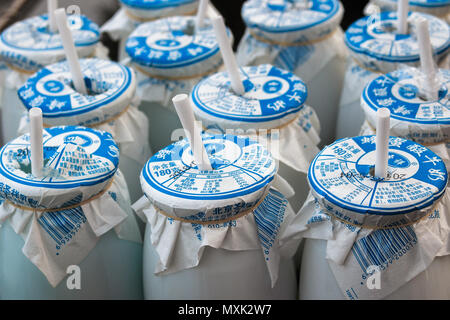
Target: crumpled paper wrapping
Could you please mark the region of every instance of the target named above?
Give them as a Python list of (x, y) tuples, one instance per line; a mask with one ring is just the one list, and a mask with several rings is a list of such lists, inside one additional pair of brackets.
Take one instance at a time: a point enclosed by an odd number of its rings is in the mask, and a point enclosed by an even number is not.
[(163, 276), (183, 270), (196, 267), (200, 263), (205, 246), (233, 251), (263, 250), (265, 260), (270, 276), (273, 287), (278, 279), (280, 256), (292, 257), (296, 247), (290, 239), (284, 241), (283, 246), (281, 243), (285, 230), (294, 217), (294, 213), (283, 195), (272, 188), (265, 197), (263, 202), (255, 209), (246, 215), (228, 222), (209, 225), (182, 222), (159, 214), (155, 207), (145, 196), (133, 205), (138, 215), (144, 216), (151, 227), (151, 241), (159, 256), (159, 262), (156, 266), (155, 274)]
[(24, 239), (23, 253), (31, 262), (37, 266), (46, 277), (51, 285), (55, 288), (67, 275), (66, 270), (69, 265), (78, 264), (94, 249), (99, 238), (113, 228), (120, 239), (141, 243), (142, 239), (136, 219), (130, 205), (130, 201), (125, 180), (121, 173), (117, 171), (108, 190), (98, 197), (76, 208), (54, 212), (39, 213), (13, 206), (7, 201), (0, 199), (0, 223), (10, 223), (15, 232)]
[(301, 44), (297, 46), (284, 46), (263, 42), (253, 37), (247, 29), (237, 49), (236, 57), (239, 64), (243, 66), (266, 64), (270, 64), (292, 72), (302, 78), (305, 82), (309, 82), (315, 78), (329, 62), (336, 58), (344, 61), (348, 54), (345, 44), (342, 42), (343, 36), (343, 31), (339, 26), (335, 31), (322, 41), (306, 44)]
[[(345, 224), (331, 217), (324, 207), (320, 206), (316, 199), (310, 193), (303, 207), (286, 230), (284, 239), (319, 239), (327, 241), (326, 258), (342, 292), (348, 299), (381, 299), (394, 292), (430, 266), (435, 257), (449, 255), (450, 216), (447, 209), (450, 204), (450, 194), (446, 193), (433, 210), (432, 214), (417, 223), (410, 226), (384, 230), (363, 229)], [(365, 284), (368, 275), (366, 271), (369, 265), (376, 265), (378, 260), (382, 284), (381, 289), (371, 291)], [(388, 239), (402, 239), (403, 245), (395, 246)]]

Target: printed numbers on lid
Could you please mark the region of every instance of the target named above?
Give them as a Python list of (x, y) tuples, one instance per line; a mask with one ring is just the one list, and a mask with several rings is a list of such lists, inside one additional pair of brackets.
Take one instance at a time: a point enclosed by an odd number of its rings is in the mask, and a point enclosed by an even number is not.
[(142, 9), (149, 9), (147, 10), (166, 8), (173, 7), (190, 3), (198, 1), (199, 0), (120, 0), (122, 3), (128, 6), (137, 8)]
[[(135, 78), (134, 74), (130, 68), (114, 62), (106, 60), (94, 59), (80, 59), (80, 65), (85, 78), (86, 85), (91, 94), (85, 95), (77, 92), (72, 86), (72, 79), (67, 61), (51, 65), (44, 68), (28, 79), (24, 86), (18, 90), (18, 94), (24, 105), (28, 109), (35, 107), (41, 108), (44, 118), (53, 118), (79, 116), (95, 109), (113, 104), (119, 100), (131, 95), (126, 92), (135, 90)], [(127, 105), (117, 106), (118, 110), (108, 110), (113, 115), (119, 112)], [(104, 112), (106, 116), (109, 112)], [(98, 119), (101, 121), (105, 119)]]
[(425, 18), (428, 20), (430, 29), (430, 39), (435, 54), (440, 54), (448, 50), (450, 43), (450, 28), (445, 21), (427, 14), (416, 12), (409, 12), (408, 16), (409, 28), (409, 33), (405, 35), (396, 33), (397, 23), (397, 12), (383, 12), (375, 16), (368, 16), (360, 19), (353, 23), (347, 30), (345, 34), (345, 39), (346, 43), (351, 50), (357, 53), (366, 55), (383, 61), (398, 62), (415, 62), (419, 61), (419, 49), (418, 42), (415, 35), (415, 23), (420, 19)]
[(375, 136), (362, 136), (358, 137), (341, 139), (323, 149), (313, 161), (309, 169), (308, 178), (313, 192), (324, 198), (331, 203), (339, 207), (353, 212), (378, 216), (402, 214), (415, 211), (430, 206), (444, 194), (447, 184), (447, 171), (442, 159), (425, 147), (412, 141), (390, 136), (389, 143), (388, 178), (384, 180), (375, 179), (372, 175), (372, 169), (375, 163)]
[(199, 30), (195, 30), (195, 17), (170, 17), (142, 24), (131, 34), (126, 43), (126, 50), (134, 62), (140, 65), (155, 68), (176, 68), (190, 65), (198, 63), (214, 55), (219, 53), (219, 47), (212, 27), (209, 23)]
[(425, 124), (431, 124), (450, 125), (450, 107), (449, 103), (450, 87), (450, 71), (445, 69), (438, 70), (442, 79), (441, 88), (439, 92), (439, 100), (435, 101), (430, 101), (424, 100), (424, 94), (421, 88), (424, 84), (419, 81), (425, 77), (418, 69), (412, 68), (405, 68), (381, 76), (370, 82), (364, 91), (362, 96), (365, 104), (375, 112), (382, 107), (389, 108), (391, 113), (392, 118), (404, 121)]
[[(53, 33), (49, 31), (49, 25), (47, 15), (42, 15), (17, 22), (3, 32), (0, 37), (0, 43), (1, 47), (9, 48), (9, 50), (40, 51), (63, 50), (61, 39), (58, 33)], [(92, 22), (86, 17), (82, 15), (68, 15), (68, 23), (71, 30), (75, 45), (78, 47), (95, 45), (99, 40), (100, 34), (98, 26)]]
[(143, 170), (142, 175), (149, 187), (164, 194), (187, 199), (209, 200), (228, 199), (246, 195), (264, 188), (273, 178), (277, 170), (275, 162), (266, 148), (249, 138), (230, 135), (203, 135), (203, 142), (214, 170), (210, 171), (199, 171), (194, 162), (192, 152), (187, 139), (181, 140), (156, 153), (147, 163)]
[[(340, 5), (338, 0), (311, 0), (307, 1), (301, 0), (288, 1), (273, 3), (269, 0), (250, 0), (244, 3), (242, 10), (242, 16), (247, 26), (257, 28), (267, 32), (281, 32), (298, 31), (316, 26), (329, 20), (338, 14)], [(305, 2), (307, 6), (305, 9)]]
[(44, 130), (43, 135), (44, 157), (44, 178), (37, 178), (31, 175), (30, 138), (29, 134), (23, 135), (6, 144), (0, 151), (0, 176), (1, 182), (8, 184), (9, 180), (22, 185), (46, 188), (55, 188), (64, 189), (95, 185), (111, 178), (117, 170), (119, 159), (119, 150), (111, 135), (108, 133), (83, 127), (53, 127)]
[(236, 95), (232, 90), (230, 80), (227, 72), (217, 73), (200, 81), (194, 88), (192, 93), (192, 97), (195, 107), (213, 116), (220, 118), (239, 121), (256, 122), (263, 122), (282, 118), (289, 114), (296, 113), (302, 109), (307, 97), (307, 88), (300, 78), (288, 71), (283, 70), (270, 65), (259, 65), (261, 66), (247, 67), (240, 68), (243, 81), (246, 92), (243, 96)]

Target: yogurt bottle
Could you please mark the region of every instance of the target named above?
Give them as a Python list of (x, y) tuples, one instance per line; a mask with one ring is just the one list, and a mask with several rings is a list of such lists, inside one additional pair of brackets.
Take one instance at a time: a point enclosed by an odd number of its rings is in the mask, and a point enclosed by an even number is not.
[(307, 103), (314, 107), (322, 125), (321, 136), (322, 143), (327, 144), (334, 141), (335, 129), (338, 105), (345, 73), (347, 51), (342, 40), (344, 34), (339, 26), (342, 19), (344, 11), (342, 4), (336, 0), (314, 0), (306, 1), (302, 0), (286, 1), (260, 0), (247, 0), (242, 9), (242, 16), (247, 26), (246, 31), (239, 45), (237, 52), (237, 59), (240, 65), (251, 65), (270, 64), (293, 73), (302, 78), (307, 84), (309, 91)]
[[(411, 11), (415, 11), (427, 13), (438, 17), (447, 21), (450, 21), (450, 0), (409, 0), (409, 4)], [(382, 11), (396, 11), (398, 4), (398, 0), (370, 0), (363, 12), (367, 15), (378, 13)]]
[(382, 74), (396, 70), (402, 65), (418, 66), (420, 59), (415, 23), (423, 18), (428, 20), (430, 27), (430, 39), (437, 61), (442, 67), (446, 68), (448, 50), (450, 46), (450, 28), (446, 21), (427, 14), (416, 12), (408, 12), (409, 33), (404, 35), (398, 34), (396, 30), (397, 22), (397, 12), (382, 12), (379, 16), (362, 18), (353, 23), (345, 33), (345, 42), (350, 50), (350, 55), (340, 102), (337, 124), (337, 138), (350, 137), (357, 135), (364, 120), (364, 114), (360, 105), (360, 97), (365, 86), (372, 80)]
[(277, 170), (275, 161), (264, 146), (244, 136), (226, 135), (206, 135), (202, 137), (213, 171), (199, 171), (195, 163), (187, 139), (180, 140), (155, 154), (142, 170), (141, 181), (145, 196), (133, 205), (136, 212), (148, 220), (144, 244), (144, 294), (146, 299), (296, 299), (296, 274), (292, 258), (296, 248), (289, 241), (283, 242), (283, 232), (295, 215), (283, 194), (273, 188), (277, 179), (276, 174)]
[(424, 75), (420, 70), (413, 68), (405, 68), (381, 76), (370, 82), (364, 90), (361, 97), (361, 104), (366, 116), (366, 120), (361, 130), (361, 135), (368, 135), (375, 134), (376, 120), (376, 111), (383, 106), (391, 110), (390, 134), (396, 136), (415, 141), (426, 146), (440, 157), (445, 163), (447, 168), (450, 168), (450, 153), (449, 149), (450, 129), (450, 107), (448, 103), (450, 96), (450, 71), (446, 69), (439, 69), (437, 78), (440, 84), (438, 100), (431, 101), (424, 97)]
[(268, 64), (240, 68), (241, 77), (246, 91), (242, 96), (234, 94), (228, 72), (220, 72), (202, 79), (193, 89), (191, 95), (193, 109), (197, 119), (201, 120), (204, 127), (209, 132), (233, 133), (251, 137), (267, 147), (275, 159), (279, 160), (279, 175), (286, 179), (294, 189), (296, 195), (291, 200), (292, 208), (297, 212), (301, 207), (308, 193), (308, 185), (306, 179), (306, 173), (310, 163), (318, 152), (320, 125), (314, 110), (305, 104), (309, 91), (303, 81), (292, 73)]
[(104, 24), (101, 28), (101, 33), (106, 33), (115, 41), (119, 41), (119, 62), (126, 57), (125, 46), (128, 36), (142, 23), (172, 16), (189, 15), (194, 15), (197, 11), (199, 0), (156, 0), (152, 1), (140, 0), (120, 0), (121, 8), (115, 13), (113, 17)]
[[(37, 71), (45, 66), (66, 59), (59, 33), (52, 33), (49, 29), (48, 15), (43, 15), (30, 18), (17, 22), (3, 31), (0, 36), (0, 59), (4, 61), (8, 68), (6, 72), (1, 105), (3, 115), (1, 124), (4, 142), (9, 141), (16, 137), (20, 118), (24, 109), (17, 95), (18, 88), (23, 85), (27, 78)], [(100, 32), (98, 26), (83, 15), (68, 15), (68, 23), (71, 30), (76, 48), (79, 56), (84, 57), (90, 56), (107, 57), (107, 50), (99, 42)]]
[[(44, 125), (48, 127), (58, 125), (77, 125), (86, 126), (109, 132), (117, 143), (121, 153), (119, 166), (128, 184), (132, 202), (138, 200), (142, 195), (139, 181), (140, 171), (151, 154), (147, 140), (148, 132), (148, 118), (138, 108), (140, 100), (136, 94), (137, 81), (135, 73), (131, 68), (112, 61), (92, 58), (88, 59), (80, 59), (80, 64), (86, 83), (89, 95), (84, 95), (74, 90), (71, 83), (72, 79), (68, 63), (66, 61), (50, 65), (42, 69), (28, 79), (24, 85), (18, 90), (18, 95), (27, 110), (38, 106), (43, 112)], [(29, 131), (29, 125), (28, 113), (24, 113), (21, 120), (19, 133), (23, 134)]]
[(118, 170), (119, 150), (110, 133), (79, 126), (62, 126), (43, 129), (44, 163), (43, 177), (37, 178), (31, 174), (30, 151), (30, 136), (25, 134), (6, 144), (0, 151), (0, 277), (0, 299), (142, 299), (142, 250), (141, 237), (136, 218), (132, 212), (126, 183), (122, 174)]
[(387, 179), (377, 179), (372, 176), (372, 169), (375, 162), (375, 136), (360, 136), (339, 140), (323, 149), (312, 162), (308, 174), (311, 191), (307, 201), (292, 225), (300, 232), (296, 235), (305, 239), (301, 270), (299, 295), (301, 299), (450, 299), (449, 285), (450, 277), (447, 271), (450, 266), (449, 234), (450, 226), (449, 211), (450, 197), (447, 188), (447, 170), (441, 158), (427, 148), (415, 142), (397, 137), (389, 137), (389, 151), (388, 174)]
[(131, 64), (138, 72), (138, 92), (142, 100), (140, 108), (149, 118), (150, 128), (149, 142), (153, 150), (157, 151), (170, 144), (173, 130), (181, 126), (171, 101), (174, 96), (180, 93), (189, 92), (198, 81), (204, 77), (217, 71), (222, 65), (222, 59), (213, 29), (208, 19), (205, 19), (205, 27), (195, 31), (195, 16), (183, 17), (179, 16), (160, 19), (155, 21), (141, 24), (130, 36), (127, 41), (126, 50), (131, 59)]

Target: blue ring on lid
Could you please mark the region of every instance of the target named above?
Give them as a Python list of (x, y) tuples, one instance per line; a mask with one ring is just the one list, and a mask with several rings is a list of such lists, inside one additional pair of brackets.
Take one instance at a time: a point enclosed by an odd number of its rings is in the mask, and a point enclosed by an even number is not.
[(185, 32), (189, 25), (194, 26), (195, 22), (195, 17), (180, 16), (165, 18), (141, 24), (136, 29), (129, 37), (126, 43), (126, 51), (131, 58), (133, 62), (141, 66), (159, 69), (168, 69), (179, 68), (201, 63), (209, 58), (220, 54), (219, 50), (219, 46), (216, 40), (212, 25), (206, 23), (205, 27), (195, 31), (194, 35), (190, 35)]
[[(30, 138), (29, 134), (22, 135), (3, 146), (0, 150), (0, 181), (7, 185), (9, 181), (24, 186), (53, 189), (67, 189), (85, 186), (94, 186), (112, 178), (117, 170), (119, 162), (119, 148), (109, 133), (84, 127), (65, 126), (44, 129), (43, 134), (44, 158), (44, 171), (49, 169), (49, 174), (42, 178), (37, 178), (31, 175), (30, 150)], [(67, 148), (77, 148), (69, 152)], [(77, 168), (70, 168), (73, 164)], [(78, 158), (73, 158), (78, 154)]]
[(243, 96), (236, 95), (231, 88), (231, 82), (226, 72), (217, 73), (202, 80), (194, 87), (191, 96), (195, 108), (215, 117), (234, 121), (255, 123), (276, 120), (298, 112), (302, 109), (307, 98), (307, 89), (305, 83), (298, 77), (292, 73), (278, 68), (268, 64), (256, 66), (239, 68), (246, 92)]
[(163, 9), (172, 7), (176, 7), (182, 5), (189, 4), (197, 1), (199, 0), (154, 0), (150, 1), (142, 0), (120, 0), (120, 2), (127, 6), (129, 6), (137, 9), (154, 10)]
[(380, 108), (384, 107), (389, 109), (391, 113), (391, 118), (407, 122), (421, 124), (450, 125), (450, 106), (448, 102), (450, 98), (450, 71), (445, 69), (439, 69), (444, 81), (441, 85), (438, 101), (424, 101), (419, 97), (420, 91), (417, 77), (420, 71), (411, 67), (405, 69), (400, 69), (377, 78), (370, 82), (363, 91), (362, 98), (369, 108), (376, 112)]
[(405, 214), (429, 207), (443, 195), (446, 189), (448, 177), (444, 162), (432, 151), (412, 141), (397, 137), (390, 137), (389, 157), (389, 170), (393, 180), (378, 180), (371, 177), (369, 172), (375, 161), (375, 136), (361, 136), (341, 139), (326, 147), (315, 157), (310, 166), (308, 173), (308, 180), (312, 191), (330, 203), (340, 208), (345, 209), (362, 216), (399, 217)]
[(189, 143), (185, 138), (157, 152), (146, 164), (142, 172), (142, 177), (146, 185), (143, 185), (144, 193), (148, 187), (167, 196), (201, 201), (231, 199), (247, 195), (265, 188), (272, 181), (277, 170), (275, 162), (268, 151), (260, 144), (244, 136), (224, 135), (203, 135), (202, 138), (214, 171), (199, 171), (195, 165)]
[(300, 31), (308, 29), (324, 23), (335, 17), (339, 13), (340, 3), (336, 0), (308, 0), (310, 7), (306, 9), (301, 8), (297, 9), (292, 6), (295, 1), (300, 4), (304, 0), (285, 1), (283, 5), (274, 6), (268, 0), (249, 0), (244, 3), (241, 14), (246, 25), (251, 28), (256, 28), (263, 31), (273, 33), (280, 33)]
[[(409, 0), (409, 2), (410, 6), (414, 6), (426, 8), (437, 8), (444, 7), (450, 5), (450, 0)], [(396, 5), (398, 2), (398, 0), (385, 0), (383, 1), (389, 2)]]
[[(396, 34), (395, 29), (397, 22), (397, 12), (381, 12), (375, 20), (372, 16), (364, 17), (351, 24), (345, 33), (345, 43), (355, 53), (371, 57), (381, 61), (394, 62), (417, 62), (420, 60), (418, 44), (413, 32), (405, 35)], [(439, 55), (447, 51), (450, 47), (450, 27), (445, 21), (428, 14), (416, 12), (409, 12), (408, 17), (416, 19), (420, 17), (426, 18), (429, 22), (430, 26), (430, 39), (432, 43), (435, 54)], [(392, 32), (386, 30), (388, 28), (394, 28)], [(410, 28), (414, 28), (413, 24)]]
[[(38, 106), (42, 111), (44, 119), (56, 122), (58, 118), (74, 118), (74, 125), (89, 125), (104, 121), (116, 115), (129, 105), (135, 93), (136, 81), (134, 72), (128, 67), (108, 60), (94, 59), (80, 59), (80, 64), (88, 91), (94, 93), (90, 95), (84, 95), (78, 92), (72, 87), (70, 70), (67, 61), (53, 64), (42, 69), (28, 79), (24, 85), (18, 91), (18, 95), (27, 110)], [(103, 110), (102, 114), (103, 118), (99, 118), (98, 112), (90, 118), (88, 113), (101, 108)], [(79, 116), (86, 115), (86, 119)]]

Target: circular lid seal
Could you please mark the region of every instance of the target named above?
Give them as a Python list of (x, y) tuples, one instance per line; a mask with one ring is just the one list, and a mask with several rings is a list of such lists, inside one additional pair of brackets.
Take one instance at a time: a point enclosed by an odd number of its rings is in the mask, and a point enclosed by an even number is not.
[(19, 97), (27, 109), (38, 107), (42, 110), (44, 121), (47, 125), (94, 125), (108, 120), (123, 111), (131, 102), (135, 95), (136, 87), (136, 77), (132, 69), (118, 63), (107, 60), (95, 59), (79, 59), (89, 95), (84, 95), (76, 91), (72, 86), (72, 79), (69, 66), (66, 61), (50, 65), (42, 69), (32, 76), (26, 82), (18, 91)]
[(194, 14), (197, 9), (198, 5), (198, 0), (128, 0), (120, 0), (121, 4), (136, 17), (142, 19), (154, 19), (163, 17), (181, 15), (190, 14)]
[(180, 74), (184, 77), (201, 75), (218, 67), (222, 62), (219, 46), (216, 39), (212, 26), (207, 19), (204, 28), (195, 31), (195, 17), (170, 17), (155, 21), (141, 24), (136, 29), (129, 37), (126, 43), (126, 51), (138, 69), (142, 69), (152, 75), (158, 76), (180, 78)]
[(435, 101), (428, 101), (421, 96), (422, 80), (425, 78), (422, 72), (414, 68), (408, 68), (395, 71), (379, 77), (370, 82), (362, 93), (361, 104), (365, 112), (368, 122), (376, 128), (377, 110), (384, 107), (389, 109), (391, 113), (391, 134), (413, 140), (420, 143), (437, 143), (447, 141), (450, 137), (450, 107), (449, 103), (450, 95), (450, 71), (443, 69), (439, 71), (441, 87), (439, 94), (439, 99)]
[(193, 160), (192, 152), (189, 144), (186, 139), (178, 141), (155, 154), (146, 164), (141, 175), (141, 182), (142, 188), (147, 197), (159, 208), (171, 215), (194, 220), (212, 221), (223, 220), (237, 215), (253, 207), (261, 200), (275, 175), (277, 171), (276, 163), (266, 148), (260, 144), (246, 137), (230, 135), (203, 135), (203, 141), (214, 171), (199, 171)]
[(57, 208), (78, 203), (88, 199), (102, 191), (114, 175), (117, 169), (119, 161), (119, 149), (109, 133), (84, 127), (63, 126), (50, 128), (43, 130), (44, 162), (44, 177), (40, 178), (35, 177), (31, 174), (30, 141), (29, 134), (22, 135), (3, 146), (0, 150), (0, 195), (16, 204), (37, 208)]
[(268, 64), (240, 68), (241, 74), (246, 91), (243, 96), (237, 95), (232, 90), (230, 80), (226, 72), (217, 73), (202, 80), (194, 87), (191, 96), (194, 113), (208, 125), (219, 124), (225, 129), (232, 128), (248, 129), (257, 127), (267, 129), (275, 128), (289, 122), (295, 118), (303, 107), (307, 97), (307, 88), (300, 78), (291, 73)]
[(417, 64), (420, 60), (418, 41), (416, 36), (415, 23), (420, 19), (424, 18), (428, 20), (430, 31), (430, 40), (435, 54), (439, 56), (446, 54), (450, 46), (450, 27), (446, 22), (436, 17), (427, 14), (416, 12), (409, 12), (408, 16), (409, 28), (410, 32), (407, 34), (396, 34), (397, 18), (397, 12), (383, 12), (378, 15), (363, 17), (352, 24), (345, 33), (345, 41), (351, 52), (359, 62), (368, 67), (376, 69), (385, 73), (392, 71), (397, 68), (397, 63), (404, 63)]
[(339, 25), (342, 19), (344, 10), (340, 2), (336, 0), (297, 0), (285, 1), (280, 4), (280, 1), (266, 0), (249, 0), (244, 3), (241, 13), (243, 19), (250, 31), (253, 35), (262, 37), (270, 41), (291, 43), (309, 41), (327, 35), (336, 29)]
[(375, 162), (375, 136), (362, 136), (342, 139), (324, 148), (311, 163), (308, 174), (308, 180), (313, 194), (323, 206), (340, 220), (344, 220), (349, 223), (369, 227), (385, 227), (398, 224), (403, 225), (417, 221), (429, 213), (430, 207), (444, 194), (447, 184), (447, 172), (444, 162), (432, 151), (412, 141), (397, 137), (390, 137), (389, 144), (388, 178), (383, 180), (376, 179), (370, 174)]
[[(59, 33), (52, 33), (49, 29), (48, 17), (45, 15), (34, 17), (17, 22), (2, 32), (0, 36), (0, 57), (6, 62), (14, 67), (27, 71), (36, 71), (46, 65), (65, 59), (64, 51)], [(99, 41), (100, 33), (98, 26), (83, 15), (68, 15), (68, 21), (79, 57), (84, 57), (93, 54), (96, 45)]]

